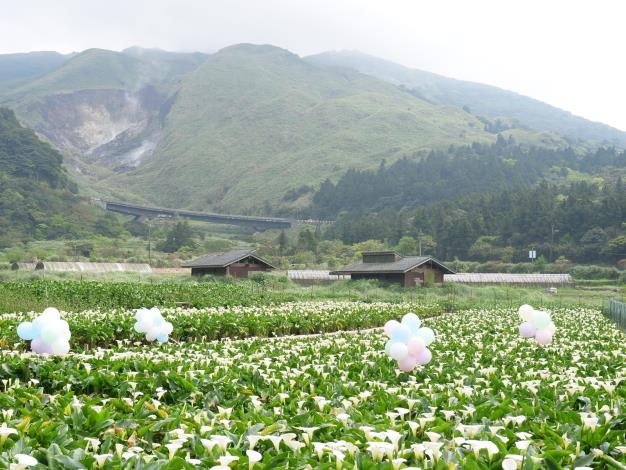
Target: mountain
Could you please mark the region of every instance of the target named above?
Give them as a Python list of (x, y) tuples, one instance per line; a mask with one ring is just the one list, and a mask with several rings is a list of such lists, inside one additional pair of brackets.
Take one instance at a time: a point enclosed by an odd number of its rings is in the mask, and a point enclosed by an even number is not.
[(269, 204), (275, 208), (286, 192), (296, 190), (305, 185), (316, 185), (325, 178), (337, 176), (349, 167), (375, 167), (384, 159), (393, 160), (420, 150), (457, 144), (494, 141), (496, 136), (484, 131), (484, 125), (477, 118), (457, 107), (432, 104), (383, 81), (349, 70), (331, 70), (316, 66), (285, 50), (271, 46), (239, 45), (224, 49), (213, 55), (183, 80), (166, 118), (152, 157), (131, 171), (111, 177), (106, 183), (123, 187), (134, 185), (144, 198), (176, 207), (209, 208), (221, 210), (264, 212)]
[(355, 51), (334, 51), (306, 57), (306, 61), (319, 66), (349, 68), (406, 88), (416, 95), (433, 103), (464, 107), (474, 114), (492, 119), (500, 118), (516, 121), (525, 126), (540, 131), (552, 131), (574, 139), (594, 140), (602, 144), (616, 145), (626, 149), (626, 133), (601, 123), (593, 122), (537, 100), (492, 86), (454, 79), (421, 70), (411, 69), (392, 62)]
[(111, 216), (88, 204), (76, 194), (76, 185), (70, 181), (63, 166), (63, 156), (48, 144), (41, 141), (32, 131), (21, 126), (11, 110), (0, 107), (0, 247), (10, 246), (21, 240), (60, 238), (76, 238), (91, 234), (115, 235), (120, 226)]
[[(0, 104), (15, 110), (19, 120), (64, 154), (66, 166), (84, 194), (180, 208), (251, 213), (294, 213), (309, 206), (313, 192), (327, 177), (336, 182), (348, 168), (377, 168), (383, 159), (391, 163), (406, 156), (418, 160), (433, 150), (474, 143), (495, 143), (498, 134), (522, 144), (552, 148), (564, 147), (570, 144), (555, 132), (530, 130), (509, 121), (493, 120), (453, 104), (438, 102), (411, 89), (346, 67), (330, 67), (274, 46), (243, 44), (223, 49), (215, 54), (179, 53), (133, 47), (120, 52), (92, 49), (73, 55), (57, 68), (0, 94)], [(576, 146), (587, 145), (570, 139)]]
[(25, 81), (34, 79), (44, 75), (58, 68), (69, 59), (72, 55), (65, 55), (55, 52), (49, 52), (43, 51), (41, 52), (17, 53), (0, 55), (0, 91), (9, 89), (16, 86)]
[[(162, 51), (132, 48), (122, 52), (91, 49), (76, 55), (51, 72), (14, 89), (0, 98), (0, 102), (16, 111), (20, 119), (69, 157), (78, 157), (76, 165), (95, 162), (111, 166), (134, 164), (153, 149), (160, 127), (160, 110), (169, 97), (170, 87), (182, 76), (194, 69), (204, 58), (204, 54), (179, 54)], [(91, 171), (83, 165), (82, 171)]]

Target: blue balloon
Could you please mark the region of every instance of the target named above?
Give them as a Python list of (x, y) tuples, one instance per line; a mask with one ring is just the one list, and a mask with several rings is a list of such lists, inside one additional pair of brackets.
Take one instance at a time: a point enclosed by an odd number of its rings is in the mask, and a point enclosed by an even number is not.
[(32, 340), (35, 336), (33, 333), (33, 324), (30, 322), (24, 322), (20, 324), (19, 324), (17, 328), (17, 333), (20, 338), (24, 340)]
[(168, 341), (168, 335), (166, 334), (161, 334), (156, 338), (159, 343), (164, 343)]
[(417, 336), (420, 329), (420, 326), (418, 326), (415, 324), (409, 324), (408, 327), (411, 334), (411, 336)]
[(411, 331), (406, 325), (400, 324), (393, 329), (391, 333), (391, 339), (395, 342), (400, 342), (404, 343), (408, 341), (411, 335)]
[(39, 316), (32, 322), (32, 332), (33, 338), (35, 338), (39, 336), (44, 328), (46, 324), (46, 320), (43, 317)]
[(412, 331), (415, 330), (415, 331), (420, 328), (421, 324), (421, 322), (419, 318), (415, 313), (409, 312), (403, 316), (402, 321), (401, 323), (405, 325), (411, 329)]

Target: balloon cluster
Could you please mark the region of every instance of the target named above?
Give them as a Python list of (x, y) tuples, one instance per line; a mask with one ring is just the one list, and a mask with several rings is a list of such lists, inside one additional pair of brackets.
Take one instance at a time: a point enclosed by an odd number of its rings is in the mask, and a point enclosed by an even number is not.
[(393, 359), (397, 360), (399, 369), (406, 372), (413, 370), (418, 365), (426, 365), (432, 358), (432, 352), (426, 347), (434, 341), (435, 335), (432, 329), (425, 327), (421, 327), (421, 321), (415, 313), (408, 313), (403, 316), (401, 323), (395, 320), (388, 321), (384, 326), (384, 332), (390, 338), (385, 347), (386, 353)]
[(535, 310), (532, 306), (525, 304), (519, 308), (518, 312), (520, 317), (524, 322), (519, 325), (519, 330), (522, 337), (527, 338), (534, 338), (539, 345), (548, 345), (552, 342), (553, 336), (556, 331), (556, 327), (548, 313), (544, 311)]
[(136, 322), (133, 328), (139, 333), (144, 333), (147, 341), (152, 341), (156, 340), (160, 343), (164, 343), (168, 341), (169, 337), (173, 330), (173, 326), (172, 323), (165, 321), (159, 309), (155, 307), (151, 309), (140, 309), (136, 311)]
[(38, 354), (63, 355), (67, 354), (71, 348), (69, 342), (71, 335), (70, 329), (67, 322), (61, 319), (60, 313), (56, 308), (48, 307), (38, 316), (31, 322), (23, 322), (18, 325), (17, 329), (17, 333), (20, 338), (24, 340), (31, 341), (31, 351)]

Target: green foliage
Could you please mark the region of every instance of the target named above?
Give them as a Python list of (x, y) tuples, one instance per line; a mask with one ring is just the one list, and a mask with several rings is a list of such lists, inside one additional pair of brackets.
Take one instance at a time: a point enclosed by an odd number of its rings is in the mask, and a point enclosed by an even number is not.
[[(73, 353), (59, 359), (24, 354), (25, 344), (3, 328), (30, 315), (0, 315), (2, 346), (0, 350), (0, 408), (4, 411), (0, 453), (0, 468), (9, 468), (19, 454), (29, 454), (40, 462), (35, 468), (68, 469), (98, 468), (111, 469), (143, 468), (147, 470), (211, 468), (236, 458), (231, 468), (296, 468), (389, 470), (395, 467), (486, 469), (507, 468), (503, 459), (519, 459), (522, 468), (623, 468), (625, 393), (619, 381), (626, 349), (623, 334), (597, 310), (578, 308), (552, 311), (557, 330), (552, 346), (538, 347), (535, 341), (518, 338), (519, 317), (514, 309), (479, 309), (424, 320), (436, 333), (432, 363), (401, 374), (383, 351), (387, 340), (380, 330), (343, 332), (327, 335), (212, 341), (193, 335), (167, 345), (133, 344), (142, 338), (133, 331), (130, 311), (72, 313), (69, 319), (78, 338), (93, 338), (108, 345), (111, 333), (120, 340), (110, 347), (97, 349), (73, 340)], [(276, 328), (278, 334), (287, 333), (300, 322), (302, 331), (357, 325), (372, 315), (378, 321), (399, 317), (412, 306), (319, 305), (300, 302), (284, 310), (274, 308), (246, 311), (240, 320), (235, 309), (203, 315), (180, 311), (165, 311), (177, 331), (193, 332), (193, 323), (202, 331), (220, 330), (222, 337), (246, 335), (248, 328)], [(249, 459), (252, 446), (262, 458), (253, 467)]]
[[(400, 317), (408, 311), (415, 311), (422, 317), (430, 317), (443, 313), (442, 306), (437, 304), (426, 305), (347, 302), (297, 302), (278, 305), (256, 305), (248, 306), (203, 308), (191, 310), (164, 309), (162, 314), (177, 326), (171, 337), (173, 341), (209, 341), (230, 338), (263, 337), (320, 333), (376, 327), (382, 324), (391, 316)], [(130, 339), (140, 341), (145, 338), (134, 330), (134, 310), (117, 308), (109, 310), (98, 309), (65, 314), (64, 318), (69, 323), (72, 334), (72, 343), (84, 348), (103, 347), (112, 347), (119, 341)], [(19, 341), (16, 332), (17, 325), (22, 321), (30, 319), (30, 315), (7, 315), (3, 317), (0, 313), (0, 342), (15, 343)], [(263, 276), (258, 276), (254, 283), (263, 284)]]
[[(444, 202), (398, 210), (386, 209), (376, 213), (342, 213), (335, 224), (326, 231), (325, 238), (338, 238), (347, 243), (353, 243), (373, 237), (394, 243), (405, 234), (424, 231), (438, 243), (431, 253), (441, 259), (448, 260), (453, 258), (483, 260), (526, 261), (529, 248), (537, 249), (538, 255), (547, 258), (552, 250), (553, 259), (562, 255), (574, 261), (587, 263), (615, 262), (624, 257), (619, 240), (624, 234), (622, 222), (626, 213), (626, 190), (620, 181), (600, 187), (581, 182), (565, 187), (543, 184), (528, 190), (509, 190), (491, 195), (475, 195)], [(614, 237), (611, 245), (609, 233)]]
[(0, 247), (13, 246), (19, 241), (33, 239), (77, 238), (96, 233), (117, 236), (122, 232), (116, 217), (106, 216), (100, 210), (88, 205), (75, 194), (77, 188), (68, 179), (62, 165), (63, 157), (48, 144), (38, 139), (34, 132), (21, 126), (12, 111), (0, 107)]
[(278, 292), (274, 295), (248, 282), (235, 285), (227, 283), (221, 278), (219, 282), (169, 283), (153, 284), (130, 282), (66, 281), (50, 281), (44, 280), (25, 282), (8, 282), (0, 284), (2, 291), (0, 295), (0, 311), (10, 311), (21, 305), (21, 310), (42, 310), (47, 305), (54, 305), (60, 308), (70, 310), (132, 308), (147, 306), (175, 307), (179, 303), (196, 307), (236, 305), (251, 305), (281, 300), (282, 295)]
[(192, 248), (196, 247), (196, 242), (193, 237), (193, 231), (187, 222), (177, 222), (168, 233), (165, 241), (158, 245), (158, 249), (167, 253), (172, 253), (178, 251), (183, 247)]
[(398, 242), (395, 248), (397, 252), (405, 256), (412, 256), (417, 255), (418, 244), (416, 239), (410, 236), (403, 236)]
[(601, 148), (591, 152), (578, 155), (570, 148), (552, 149), (522, 145), (482, 145), (475, 143), (470, 146), (451, 147), (444, 151), (431, 151), (426, 158), (404, 158), (389, 166), (381, 165), (378, 170), (362, 169), (350, 169), (334, 184), (327, 179), (313, 197), (310, 213), (315, 216), (333, 218), (343, 211), (354, 212), (368, 212), (422, 205), (481, 194), (492, 194), (514, 189), (520, 191), (528, 190), (547, 177), (555, 166), (566, 166), (578, 168), (587, 172), (618, 169), (626, 167), (626, 151), (620, 151), (613, 148)]

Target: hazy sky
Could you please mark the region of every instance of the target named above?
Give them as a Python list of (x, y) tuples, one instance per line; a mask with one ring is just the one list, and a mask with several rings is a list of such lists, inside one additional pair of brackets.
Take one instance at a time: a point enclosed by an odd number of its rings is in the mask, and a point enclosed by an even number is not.
[(404, 64), (458, 78), (491, 84), (537, 98), (580, 115), (626, 130), (626, 2), (621, 0), (428, 0), (105, 0), (0, 0), (0, 53), (40, 50), (78, 51), (93, 47), (119, 50), (134, 45), (175, 50), (212, 52), (228, 45), (244, 42), (275, 44), (303, 56), (328, 50), (355, 49)]

